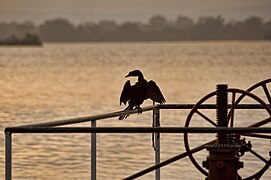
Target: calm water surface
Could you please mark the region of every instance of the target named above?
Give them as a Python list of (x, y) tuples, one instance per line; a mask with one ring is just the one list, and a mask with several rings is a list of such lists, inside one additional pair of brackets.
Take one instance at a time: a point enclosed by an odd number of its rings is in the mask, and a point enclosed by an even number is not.
[[(271, 42), (164, 42), (162, 43), (103, 43), (81, 44), (45, 44), (43, 48), (35, 47), (0, 47), (0, 128), (1, 132), (0, 143), (0, 179), (4, 179), (4, 128), (10, 126), (91, 115), (121, 110), (125, 107), (119, 107), (119, 94), (126, 80), (124, 76), (132, 69), (142, 69), (146, 79), (154, 79), (162, 90), (168, 103), (195, 103), (208, 93), (215, 90), (216, 84), (226, 83), (231, 87), (246, 89), (257, 82), (271, 77), (270, 73), (271, 65)], [(90, 155), (89, 134), (14, 134), (13, 139), (13, 179), (66, 179), (88, 179), (90, 172)], [(120, 179), (153, 165), (154, 152), (151, 146), (151, 134), (98, 134), (98, 167), (97, 171), (98, 179), (104, 180)], [(161, 169), (161, 179), (204, 179), (203, 175), (192, 165), (190, 159), (186, 158)], [(184, 152), (183, 136), (175, 134), (161, 134), (161, 159), (165, 160), (180, 153)], [(151, 126), (152, 113), (146, 112), (139, 116), (133, 115), (121, 122), (115, 118), (98, 122), (98, 126), (104, 127), (109, 126)], [(189, 110), (162, 110), (161, 119), (161, 126), (183, 127)], [(249, 110), (240, 112), (237, 116), (238, 126), (247, 126), (265, 118), (266, 112)], [(244, 159), (246, 167), (239, 172), (245, 176), (251, 172), (264, 166), (261, 161), (248, 154)], [(254, 140), (253, 147), (267, 159), (271, 148), (269, 141)], [(190, 137), (195, 147), (213, 139), (214, 135), (195, 135)], [(207, 153), (204, 151), (196, 155), (199, 162), (206, 159)], [(196, 117), (193, 126), (205, 126), (204, 122)], [(153, 179), (153, 172), (140, 179)], [(271, 170), (262, 179), (271, 179)], [(214, 116), (212, 112), (204, 112), (210, 116)], [(263, 93), (259, 91), (259, 96), (264, 98)], [(89, 126), (89, 123), (84, 123), (80, 126)], [(152, 103), (146, 102), (144, 106)]]

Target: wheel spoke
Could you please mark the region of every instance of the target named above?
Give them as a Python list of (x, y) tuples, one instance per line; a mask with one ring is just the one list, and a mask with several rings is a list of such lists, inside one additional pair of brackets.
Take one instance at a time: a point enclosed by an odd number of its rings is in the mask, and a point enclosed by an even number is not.
[(204, 119), (214, 126), (216, 127), (218, 125), (216, 123), (206, 116), (199, 111), (197, 109), (196, 112), (197, 113)]
[(271, 97), (267, 87), (265, 83), (263, 86), (262, 84), (262, 87), (268, 100), (269, 104), (271, 104)]
[(261, 156), (261, 155), (254, 151), (255, 150), (250, 149), (249, 152), (253, 154), (255, 156), (261, 160), (266, 163), (269, 161), (267, 160)]
[(271, 122), (271, 117), (269, 117), (265, 119), (250, 126), (248, 127), (259, 127), (264, 125), (270, 122)]
[(230, 115), (229, 119), (230, 123), (230, 127), (233, 127), (234, 121), (234, 113), (235, 107), (238, 102), (237, 101), (235, 105), (235, 99), (236, 95), (235, 97), (236, 93), (234, 91), (232, 94), (232, 106), (230, 112), (229, 116)]
[(271, 136), (270, 135), (266, 135), (253, 133), (242, 133), (243, 136), (252, 137), (260, 138), (267, 139), (271, 139)]

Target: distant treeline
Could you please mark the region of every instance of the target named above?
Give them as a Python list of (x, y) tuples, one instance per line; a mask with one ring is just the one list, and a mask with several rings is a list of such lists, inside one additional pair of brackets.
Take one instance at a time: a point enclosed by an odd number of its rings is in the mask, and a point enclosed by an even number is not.
[(111, 20), (103, 20), (96, 23), (88, 22), (82, 24), (76, 25), (66, 19), (60, 18), (45, 21), (45, 22), (39, 25), (36, 25), (31, 22), (19, 23), (0, 23), (0, 40), (12, 36), (23, 36), (27, 33), (38, 33), (45, 42), (70, 42), (109, 41), (162, 41), (195, 40), (271, 40), (271, 20), (265, 22), (262, 18), (253, 16), (241, 21), (234, 20), (226, 22), (222, 16), (211, 17), (211, 16), (198, 18), (197, 21), (185, 16), (178, 16), (175, 21), (170, 21), (162, 16), (158, 15), (150, 18), (147, 23), (133, 22), (126, 22), (119, 24)]

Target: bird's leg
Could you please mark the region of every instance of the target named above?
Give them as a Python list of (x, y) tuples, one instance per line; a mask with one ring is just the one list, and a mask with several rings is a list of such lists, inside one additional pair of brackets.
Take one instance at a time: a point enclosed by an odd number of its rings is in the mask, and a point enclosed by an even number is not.
[(137, 106), (138, 112), (138, 114), (142, 114), (142, 108), (139, 106)]

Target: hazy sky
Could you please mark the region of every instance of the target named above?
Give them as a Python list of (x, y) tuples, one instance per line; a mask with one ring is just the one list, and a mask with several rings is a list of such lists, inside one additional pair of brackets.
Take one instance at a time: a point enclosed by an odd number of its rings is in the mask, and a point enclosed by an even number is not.
[(262, 17), (267, 20), (271, 18), (271, 0), (0, 0), (0, 21), (13, 21), (13, 20), (21, 22), (27, 20), (37, 23), (41, 23), (46, 19), (50, 19), (58, 17), (69, 18), (72, 22), (79, 23), (89, 21), (97, 21), (103, 19), (109, 19), (121, 22), (129, 20), (134, 21), (141, 21), (146, 22), (152, 15), (161, 14), (169, 19), (174, 20), (179, 15), (185, 15), (196, 19), (200, 16), (210, 15), (215, 16), (219, 14), (228, 19), (233, 19), (242, 20), (253, 15), (256, 15)]

